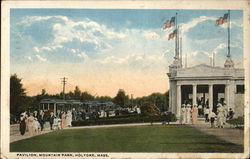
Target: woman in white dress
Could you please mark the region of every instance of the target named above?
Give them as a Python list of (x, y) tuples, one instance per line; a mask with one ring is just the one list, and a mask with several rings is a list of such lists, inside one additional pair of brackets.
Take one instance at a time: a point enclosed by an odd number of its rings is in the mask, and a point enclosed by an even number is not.
[(35, 133), (38, 134), (39, 134), (41, 130), (40, 123), (39, 123), (37, 118), (34, 118), (32, 125)]
[(27, 124), (28, 122), (27, 126), (28, 124), (28, 131), (30, 136), (33, 136), (34, 135), (34, 131), (33, 122), (35, 119), (33, 116), (33, 113), (30, 113), (30, 115), (27, 119)]
[(181, 124), (185, 124), (186, 122), (186, 107), (185, 109), (186, 105), (184, 104), (182, 104), (181, 113), (181, 117), (180, 122)]
[(58, 130), (59, 128), (59, 123), (58, 125), (59, 121), (58, 123), (58, 118), (55, 116), (53, 123), (53, 130)]
[(219, 103), (217, 106), (217, 123), (219, 128), (223, 128), (224, 118), (224, 110), (223, 106)]
[(189, 124), (191, 123), (191, 105), (189, 104), (187, 104), (186, 111), (186, 123)]
[(69, 127), (73, 126), (71, 125), (72, 119), (72, 115), (71, 111), (68, 111), (66, 117), (66, 123), (68, 127)]

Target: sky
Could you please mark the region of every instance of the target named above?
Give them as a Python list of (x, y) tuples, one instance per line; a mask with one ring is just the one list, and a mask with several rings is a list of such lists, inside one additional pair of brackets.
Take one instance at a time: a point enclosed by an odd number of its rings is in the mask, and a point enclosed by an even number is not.
[[(174, 28), (163, 29), (163, 24), (178, 12), (177, 22), (181, 32), (182, 40), (182, 55), (187, 58), (187, 66), (190, 67), (201, 64), (211, 65), (211, 56), (214, 51), (215, 57), (215, 65), (223, 67), (226, 58), (227, 50), (227, 23), (216, 27), (215, 23), (216, 19), (223, 16), (228, 10), (178, 10), (156, 9), (10, 9), (10, 50), (11, 74), (17, 74), (21, 79), (28, 95), (38, 95), (43, 88), (49, 93), (53, 94), (61, 92), (63, 87), (61, 78), (67, 77), (66, 92), (74, 90), (75, 86), (79, 86), (82, 91), (87, 91), (92, 94), (98, 96), (102, 96), (107, 95), (112, 97), (116, 95), (118, 89), (124, 89), (127, 94), (132, 94), (136, 97), (146, 96), (154, 92), (159, 92), (163, 93), (167, 91), (169, 87), (167, 74), (169, 65), (173, 62), (173, 58), (175, 53), (175, 39), (168, 40), (168, 35), (173, 32)], [(243, 22), (241, 10), (231, 10), (230, 14), (231, 20), (230, 26), (231, 42), (231, 55), (236, 67), (243, 68)]]

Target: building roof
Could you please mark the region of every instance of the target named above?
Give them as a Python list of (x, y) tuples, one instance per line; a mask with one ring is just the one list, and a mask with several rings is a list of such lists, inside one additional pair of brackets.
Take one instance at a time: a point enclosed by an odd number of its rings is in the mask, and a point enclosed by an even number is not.
[(244, 69), (236, 68), (231, 68), (213, 67), (205, 64), (202, 64), (191, 67), (185, 68), (171, 69), (168, 75), (170, 79), (217, 79), (215, 80), (222, 79), (233, 79), (238, 80), (236, 79), (243, 80), (244, 80)]
[(85, 105), (97, 106), (104, 105), (111, 106), (115, 104), (112, 102), (101, 102), (93, 100), (94, 101), (86, 101), (74, 100), (70, 100), (54, 99), (43, 99), (39, 102), (42, 104), (45, 103), (49, 103), (64, 104), (69, 104), (73, 105), (72, 104), (80, 105), (87, 104)]
[(39, 102), (42, 103), (49, 103), (64, 104), (81, 104), (83, 103), (79, 100), (69, 100), (55, 99), (43, 99)]

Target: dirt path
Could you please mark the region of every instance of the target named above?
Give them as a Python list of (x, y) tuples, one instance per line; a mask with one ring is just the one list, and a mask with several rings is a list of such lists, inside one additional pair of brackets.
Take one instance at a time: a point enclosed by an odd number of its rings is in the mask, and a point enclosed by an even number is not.
[(213, 135), (225, 141), (240, 145), (243, 145), (244, 143), (244, 131), (239, 129), (233, 128), (229, 128), (231, 127), (227, 126), (224, 128), (211, 128), (209, 124), (200, 124), (196, 125), (191, 125), (196, 128), (202, 132), (209, 135)]
[(44, 130), (40, 133), (39, 134), (35, 134), (32, 136), (30, 136), (28, 132), (24, 132), (26, 133), (22, 136), (19, 131), (19, 124), (15, 124), (10, 126), (10, 143), (21, 140), (29, 138), (35, 136), (45, 134), (51, 132), (50, 127), (49, 129), (49, 125), (47, 122), (44, 126)]

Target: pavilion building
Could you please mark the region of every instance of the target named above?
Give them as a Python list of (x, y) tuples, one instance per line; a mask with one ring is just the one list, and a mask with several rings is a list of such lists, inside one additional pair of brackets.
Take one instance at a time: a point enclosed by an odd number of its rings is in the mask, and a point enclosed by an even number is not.
[(211, 66), (204, 64), (199, 65), (191, 67), (182, 67), (182, 60), (176, 56), (174, 62), (169, 67), (169, 73), (167, 73), (169, 80), (169, 109), (172, 113), (176, 114), (177, 118), (180, 118), (181, 106), (183, 104), (189, 104), (193, 105), (195, 104), (204, 106), (202, 108), (208, 107), (212, 111), (217, 112), (217, 103), (225, 103), (228, 111), (231, 107), (234, 112), (236, 117), (244, 115), (244, 69), (234, 67), (234, 64), (230, 56), (227, 57), (224, 67), (219, 67)]

